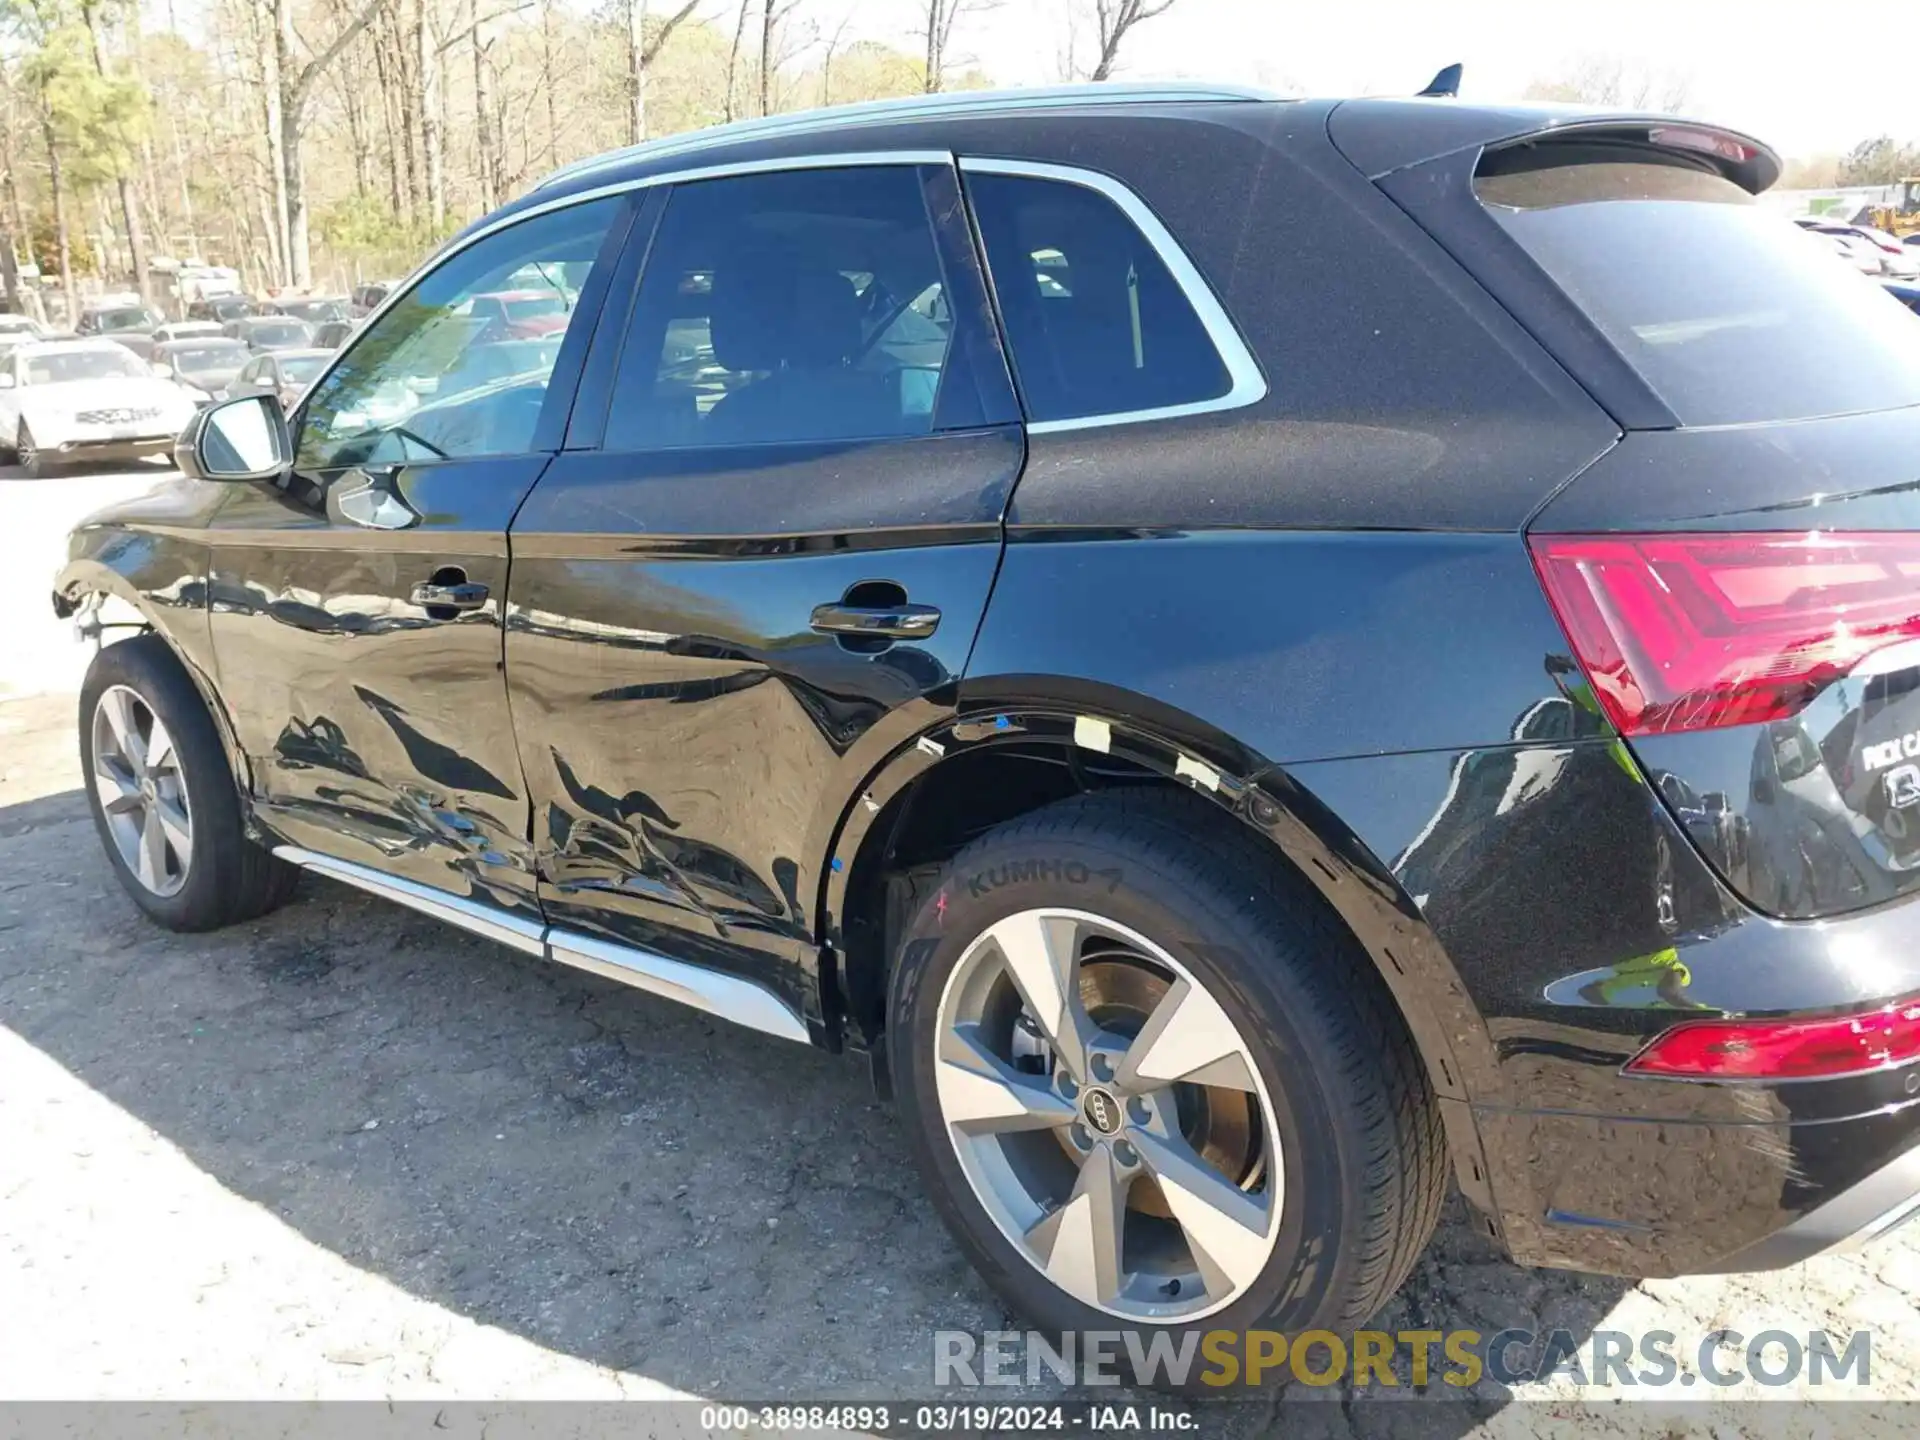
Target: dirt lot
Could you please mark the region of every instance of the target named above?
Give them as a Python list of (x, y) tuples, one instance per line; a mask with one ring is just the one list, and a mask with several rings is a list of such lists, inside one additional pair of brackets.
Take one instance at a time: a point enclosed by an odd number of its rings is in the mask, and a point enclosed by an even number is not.
[[(119, 891), (99, 851), (78, 785), (71, 698), (84, 659), (43, 607), (61, 536), (74, 518), (152, 476), (0, 482), (0, 581), (6, 616), (0, 690), (0, 1397), (530, 1398), (556, 1396), (897, 1397), (930, 1393), (933, 1330), (1010, 1326), (937, 1225), (860, 1065), (754, 1035), (601, 980), (537, 962), (313, 878), (294, 904), (262, 922), (209, 937), (174, 937), (146, 924)], [(1877, 1249), (1775, 1275), (1642, 1284), (1514, 1268), (1476, 1237), (1457, 1201), (1415, 1279), (1382, 1320), (1383, 1328), (1671, 1329), (1688, 1344), (1712, 1328), (1875, 1331), (1870, 1398), (1920, 1398), (1920, 1226)], [(1513, 1393), (1484, 1381), (1476, 1405), (1288, 1406), (1288, 1421), (1335, 1433), (1676, 1433), (1673, 1418), (1636, 1405), (1587, 1410), (1510, 1403), (1578, 1393), (1567, 1379)], [(1206, 1433), (1267, 1434), (1274, 1416), (1259, 1403), (1209, 1415)], [(1853, 1406), (1849, 1433), (1907, 1432), (1894, 1406)], [(1788, 1433), (1821, 1433), (1826, 1419), (1791, 1406), (1776, 1411)]]

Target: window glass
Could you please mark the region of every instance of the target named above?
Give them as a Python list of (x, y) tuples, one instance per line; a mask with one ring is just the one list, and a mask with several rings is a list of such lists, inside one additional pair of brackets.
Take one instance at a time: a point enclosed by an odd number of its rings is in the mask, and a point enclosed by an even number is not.
[(1200, 319), (1150, 242), (1108, 197), (1088, 187), (1054, 180), (973, 172), (966, 179), (1029, 420), (1067, 420), (1196, 403), (1219, 398), (1231, 389), (1230, 375)]
[[(582, 323), (576, 301), (624, 198), (613, 196), (537, 216), (475, 242), (436, 268), (351, 342), (339, 361), (310, 394), (304, 407), (295, 463), (300, 469), (521, 453), (530, 448), (561, 340), (572, 323)], [(482, 359), (481, 352), (516, 341), (525, 332), (538, 337), (513, 365)], [(505, 301), (536, 300), (550, 309), (528, 321), (531, 332), (516, 330)]]
[(623, 353), (605, 443), (611, 450), (911, 436), (929, 432), (953, 326), (919, 176), (910, 166), (787, 171), (676, 186), (652, 242)]
[(1804, 233), (1717, 173), (1618, 146), (1542, 146), (1490, 156), (1474, 182), (1479, 199), (1687, 425), (1731, 424), (1900, 407), (1920, 403), (1920, 353), (1904, 317), (1819, 237)]
[(31, 385), (57, 384), (76, 381), (150, 376), (150, 369), (128, 351), (116, 345), (110, 347), (104, 346), (100, 349), (80, 349), (46, 351), (25, 357), (24, 383)]
[(325, 355), (285, 357), (280, 363), (280, 368), (283, 378), (290, 383), (304, 383), (313, 379), (327, 362), (330, 357)]

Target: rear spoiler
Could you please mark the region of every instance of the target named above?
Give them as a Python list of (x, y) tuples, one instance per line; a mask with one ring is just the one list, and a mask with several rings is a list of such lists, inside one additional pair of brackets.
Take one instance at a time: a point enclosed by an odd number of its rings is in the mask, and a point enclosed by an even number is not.
[(1457, 100), (1375, 98), (1340, 102), (1328, 117), (1328, 134), (1336, 148), (1372, 180), (1461, 151), (1482, 151), (1571, 140), (1605, 140), (1650, 146), (1709, 162), (1730, 180), (1756, 195), (1778, 181), (1782, 166), (1778, 154), (1752, 137), (1718, 126), (1659, 115), (1600, 110), (1576, 105), (1461, 106)]

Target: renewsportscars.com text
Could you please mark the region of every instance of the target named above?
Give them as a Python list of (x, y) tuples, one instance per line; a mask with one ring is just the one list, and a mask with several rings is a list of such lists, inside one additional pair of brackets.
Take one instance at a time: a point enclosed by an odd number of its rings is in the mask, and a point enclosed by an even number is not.
[(1448, 1386), (1461, 1392), (1487, 1378), (1507, 1387), (1560, 1377), (1581, 1385), (1643, 1388), (1740, 1385), (1865, 1387), (1871, 1380), (1871, 1333), (1761, 1331), (1751, 1336), (1726, 1328), (1687, 1341), (1670, 1331), (1593, 1330), (1582, 1340), (1563, 1328), (1543, 1333), (1509, 1328), (1492, 1333), (1472, 1330), (1359, 1331), (1346, 1336), (1320, 1329), (1292, 1335), (1265, 1330), (1192, 1332), (1084, 1331), (1051, 1336), (1036, 1332), (935, 1332), (933, 1376), (935, 1385), (963, 1387), (1056, 1383), (1083, 1386), (1147, 1384), (1225, 1388), (1288, 1384), (1325, 1387), (1350, 1380), (1355, 1388)]

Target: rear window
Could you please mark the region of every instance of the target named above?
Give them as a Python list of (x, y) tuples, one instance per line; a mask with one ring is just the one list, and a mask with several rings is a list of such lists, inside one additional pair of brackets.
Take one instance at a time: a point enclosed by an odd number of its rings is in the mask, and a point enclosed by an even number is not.
[(1492, 154), (1474, 181), (1478, 197), (1502, 225), (1599, 328), (1685, 425), (1698, 426), (1803, 418), (1920, 404), (1920, 349), (1907, 318), (1829, 246), (1763, 207), (1735, 183), (1677, 158), (1590, 146), (1569, 162), (1543, 148)]

